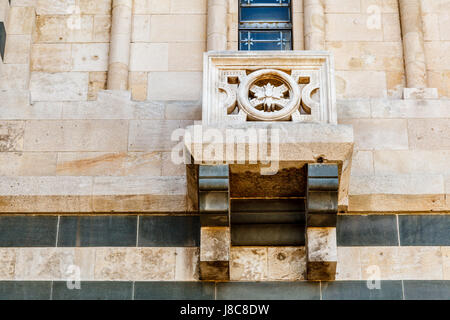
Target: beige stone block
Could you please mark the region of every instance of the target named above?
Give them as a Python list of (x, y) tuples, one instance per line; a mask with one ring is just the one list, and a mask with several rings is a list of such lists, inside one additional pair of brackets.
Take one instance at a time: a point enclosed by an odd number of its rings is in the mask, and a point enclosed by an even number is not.
[(201, 239), (200, 252), (200, 261), (228, 261), (230, 258), (230, 227), (201, 227), (201, 231), (200, 235)]
[(371, 39), (371, 41), (383, 41), (383, 32), (382, 27), (378, 28), (371, 26), (368, 22), (370, 15), (366, 14), (327, 14), (325, 33), (326, 41), (367, 41), (367, 39)]
[(381, 71), (385, 70), (394, 71), (403, 71), (404, 66), (403, 61), (402, 45), (401, 42), (355, 42), (342, 41), (338, 42), (328, 42), (326, 47), (334, 53), (336, 60), (335, 66), (337, 70), (376, 70)]
[(109, 281), (114, 280), (139, 281), (158, 280), (175, 280), (175, 256), (176, 248), (96, 248), (95, 269), (95, 280), (105, 280)]
[(163, 164), (162, 160), (162, 156), (160, 153), (152, 152), (144, 153), (146, 152), (133, 152), (127, 154), (125, 165), (125, 175), (130, 176), (139, 176), (143, 175), (150, 176), (158, 176), (162, 175), (161, 173)]
[(361, 1), (359, 0), (329, 0), (325, 1), (325, 12), (328, 13), (360, 13), (361, 9)]
[(401, 31), (400, 18), (398, 13), (385, 13), (382, 15), (383, 31), (383, 37), (384, 41), (394, 41), (401, 42), (402, 40), (401, 35)]
[[(173, 196), (180, 195), (184, 196), (186, 193), (186, 177), (166, 177), (144, 176), (136, 176), (114, 177), (100, 176), (94, 178), (94, 186), (93, 193), (95, 196), (110, 195), (166, 195)], [(167, 212), (163, 210), (159, 212)]]
[(197, 281), (199, 278), (198, 261), (199, 263), (199, 249), (195, 247), (181, 247), (176, 249), (176, 257), (175, 280), (178, 281)]
[(374, 162), (375, 174), (379, 175), (414, 174), (439, 174), (450, 175), (450, 150), (435, 150), (431, 151), (425, 150), (407, 150), (397, 151), (383, 150), (383, 151), (374, 151)]
[(0, 153), (0, 176), (50, 176), (55, 174), (56, 168), (56, 153), (39, 153), (29, 152), (23, 153), (9, 152)]
[(45, 176), (24, 176), (6, 177), (2, 177), (2, 183), (0, 186), (0, 194), (3, 196), (78, 196), (89, 196), (92, 192), (92, 178), (88, 177), (67, 177)]
[(95, 42), (109, 42), (110, 40), (111, 24), (111, 16), (107, 15), (103, 16), (99, 16), (95, 15), (94, 18), (93, 36)]
[(160, 101), (146, 101), (144, 102), (139, 102), (135, 103), (135, 114), (134, 118), (136, 119), (143, 120), (164, 120), (165, 106), (164, 102)]
[(397, 175), (369, 176), (352, 176), (350, 181), (349, 194), (354, 195), (376, 194), (409, 195), (440, 195), (444, 194), (444, 185), (443, 176), (439, 175), (422, 174), (408, 175), (395, 174)]
[(428, 70), (427, 73), (428, 86), (432, 88), (437, 88), (439, 96), (442, 97), (450, 97), (450, 91), (447, 89), (450, 88), (450, 81), (448, 81), (449, 85), (446, 85), (445, 73), (440, 72), (438, 71), (434, 71)]
[(162, 155), (162, 171), (161, 175), (164, 176), (185, 176), (186, 174), (186, 165), (183, 163), (177, 163), (173, 160), (172, 159), (172, 154), (169, 152), (163, 152)]
[(132, 30), (132, 42), (150, 42), (151, 28), (151, 16), (149, 15), (134, 15), (133, 17)]
[(7, 64), (28, 64), (30, 60), (31, 39), (31, 35), (8, 35), (6, 39), (6, 45), (4, 58), (3, 62)]
[(0, 121), (0, 152), (22, 151), (23, 145), (25, 125), (23, 121)]
[(172, 141), (171, 137), (174, 131), (181, 128), (184, 128), (192, 124), (192, 121), (184, 120), (133, 120), (130, 122), (129, 143), (129, 151), (171, 151), (172, 149), (179, 141)]
[(107, 80), (107, 72), (90, 72), (89, 75), (88, 97), (88, 100), (97, 100), (98, 94), (98, 92), (102, 90), (106, 90)]
[(410, 119), (408, 123), (409, 147), (412, 149), (433, 150), (446, 149), (450, 149), (450, 119)]
[(371, 151), (356, 151), (353, 153), (351, 173), (352, 176), (363, 175), (370, 175), (374, 174), (374, 172), (373, 155)]
[[(443, 75), (442, 88), (442, 96), (449, 98), (450, 98), (450, 71), (445, 71)], [(432, 87), (436, 87), (438, 86), (434, 86)]]
[(343, 100), (337, 100), (337, 106), (338, 118), (339, 120), (344, 119), (371, 118), (371, 103), (370, 99), (347, 99)]
[(153, 15), (151, 19), (151, 42), (188, 42), (203, 41), (206, 37), (206, 17), (202, 15), (179, 15), (175, 16), (171, 15)]
[(72, 46), (69, 44), (33, 44), (31, 54), (31, 71), (46, 72), (64, 72), (72, 70)]
[(33, 7), (11, 7), (9, 10), (9, 14), (6, 27), (7, 33), (9, 35), (29, 35), (32, 33), (36, 15), (35, 16), (35, 11)]
[(403, 71), (388, 71), (387, 73), (386, 71), (386, 76), (387, 94), (389, 98), (401, 99), (403, 95), (405, 84), (406, 82), (405, 75)]
[(443, 41), (450, 41), (450, 35), (448, 31), (449, 29), (450, 31), (450, 5), (447, 11), (442, 11), (440, 12), (438, 22), (439, 20), (440, 40)]
[(194, 102), (196, 103), (188, 102), (180, 102), (167, 102), (165, 109), (165, 119), (170, 120), (201, 120), (202, 116), (202, 107), (200, 103)]
[(230, 272), (230, 281), (240, 281), (244, 280), (249, 281), (262, 281), (267, 280), (268, 272), (268, 248), (260, 247), (231, 247)]
[(360, 249), (361, 257), (362, 279), (367, 279), (373, 275), (370, 268), (379, 268), (381, 280), (443, 280), (442, 261), (442, 254), (439, 247), (364, 247)]
[(160, 14), (169, 13), (170, 11), (170, 1), (164, 0), (135, 0), (134, 3), (133, 10), (133, 14), (137, 15), (138, 14)]
[(200, 100), (202, 93), (202, 82), (203, 72), (150, 72), (148, 82), (148, 98), (155, 100)]
[(168, 43), (131, 43), (130, 64), (130, 71), (168, 71)]
[[(338, 99), (359, 98), (381, 97), (385, 97), (387, 94), (386, 73), (381, 71), (336, 71), (336, 93)], [(361, 86), (361, 82), (366, 85)]]
[(203, 57), (203, 53), (206, 49), (204, 40), (203, 42), (171, 43), (169, 44), (168, 53), (168, 63), (169, 71), (202, 71)]
[(138, 101), (145, 101), (147, 98), (148, 93), (147, 92), (147, 88), (148, 76), (147, 72), (130, 72), (129, 75), (129, 86), (131, 90), (132, 95), (132, 99)]
[(28, 90), (16, 90), (12, 91), (6, 90), (4, 91), (0, 91), (0, 99), (1, 103), (0, 108), (1, 112), (0, 113), (0, 118), (9, 120), (10, 119), (20, 119), (23, 113), (20, 111), (30, 106), (30, 95)]
[(441, 250), (443, 258), (443, 280), (450, 280), (450, 247), (441, 247)]
[(111, 8), (112, 0), (78, 0), (81, 13), (81, 14), (85, 14), (102, 15), (102, 14), (107, 15), (111, 14)]
[(32, 214), (41, 213), (77, 213), (93, 213), (92, 196), (88, 195), (87, 196), (73, 195), (49, 195), (45, 196), (35, 195), (7, 195), (5, 196), (0, 196), (0, 208), (3, 213), (21, 214), (28, 213)]
[(9, 13), (10, 7), (8, 0), (0, 0), (0, 21), (6, 21)]
[[(16, 120), (47, 119), (61, 119), (62, 109), (62, 103), (56, 102), (37, 102), (32, 105), (29, 104), (29, 96), (28, 94), (26, 103), (3, 105), (1, 108), (0, 119), (11, 120)], [(10, 91), (15, 93), (16, 91)]]
[(55, 73), (33, 72), (31, 75), (30, 83), (31, 99), (33, 101), (82, 101), (87, 100), (88, 87), (89, 77), (88, 73), (75, 72)]
[(403, 98), (406, 100), (410, 99), (417, 100), (437, 99), (439, 98), (438, 89), (436, 88), (404, 88), (403, 91)]
[(337, 251), (338, 259), (336, 273), (336, 280), (361, 280), (361, 270), (360, 251), (360, 247), (337, 247)]
[(41, 120), (33, 120), (27, 122), (24, 140), (24, 149), (27, 151), (92, 151), (100, 152), (105, 151), (127, 151), (127, 142), (128, 122), (123, 120), (65, 120), (61, 121)]
[(353, 125), (354, 132), (355, 146), (356, 150), (408, 150), (408, 143), (407, 120), (395, 119), (356, 119), (354, 120), (342, 120), (340, 123)]
[[(303, 13), (303, 0), (292, 0), (292, 11), (295, 13)], [(230, 6), (237, 4), (238, 4), (238, 0), (229, 0), (229, 6)], [(237, 14), (237, 11), (238, 5), (236, 5), (234, 10)]]
[(15, 279), (20, 281), (29, 280), (36, 280), (40, 281), (47, 280), (67, 280), (76, 279), (76, 272), (80, 271), (81, 280), (93, 280), (93, 266), (95, 258), (95, 249), (91, 248), (19, 248), (17, 252)]
[(439, 12), (446, 11), (450, 10), (450, 4), (448, 0), (438, 0), (432, 1), (424, 0), (420, 0), (422, 12), (429, 13), (434, 13)]
[(63, 152), (58, 153), (58, 157), (56, 169), (56, 174), (62, 176), (94, 176), (125, 175), (125, 164), (127, 156), (126, 153), (112, 153), (90, 152), (80, 152), (76, 153), (72, 152)]
[[(293, 35), (292, 34), (293, 42), (293, 49), (296, 50), (304, 50), (304, 31), (303, 29), (304, 27), (303, 12), (293, 12), (293, 19), (292, 23), (293, 25), (292, 29)], [(238, 23), (233, 24), (236, 26), (236, 30), (233, 30), (233, 35), (236, 37), (231, 41), (238, 41)]]
[(304, 247), (269, 247), (267, 261), (268, 259), (268, 280), (283, 280), (292, 281), (305, 280), (306, 270), (306, 255)]
[(337, 262), (337, 251), (336, 232), (336, 228), (325, 228), (307, 227), (307, 262)]
[(61, 15), (73, 13), (75, 8), (73, 7), (77, 4), (77, 0), (35, 0), (34, 5), (36, 9), (36, 13), (39, 15), (50, 15), (52, 14), (57, 15)]
[(397, 0), (361, 0), (361, 11), (367, 13), (369, 13), (369, 7), (372, 6), (377, 6), (377, 8), (379, 8), (382, 13), (398, 13), (398, 5)]
[(188, 1), (182, 0), (171, 0), (170, 12), (176, 14), (206, 14), (207, 12), (207, 0), (192, 0)]
[(108, 62), (109, 44), (105, 43), (99, 44), (72, 44), (72, 61), (73, 71), (108, 71)]
[(93, 41), (93, 32), (94, 16), (89, 15), (73, 16), (66, 16), (58, 15), (60, 16), (41, 15), (36, 17), (36, 31), (34, 34), (34, 42), (48, 42), (52, 43), (67, 42), (89, 42)]
[(402, 213), (407, 212), (418, 212), (441, 211), (445, 211), (445, 195), (441, 194), (433, 195), (407, 195), (403, 194), (399, 195), (393, 194), (367, 194), (363, 195), (349, 195), (349, 203), (348, 212), (360, 212), (362, 213), (373, 212), (389, 213), (396, 212)]
[(450, 42), (430, 41), (425, 41), (424, 44), (427, 68), (428, 70), (432, 70), (440, 72), (447, 66), (450, 59), (446, 53), (450, 48)]
[(16, 249), (14, 248), (0, 248), (0, 280), (4, 281), (13, 280), (14, 280), (15, 271), (16, 265)]
[(439, 20), (439, 16), (438, 14), (430, 13), (424, 13), (426, 14), (422, 14), (423, 27), (423, 31), (424, 41), (439, 41), (440, 39)]
[(0, 90), (19, 90), (28, 89), (30, 78), (30, 68), (29, 64), (3, 64), (1, 68), (0, 79)]
[(382, 99), (371, 99), (372, 109), (372, 118), (403, 118), (407, 119), (422, 118), (446, 118), (450, 117), (450, 109), (446, 102), (437, 100), (404, 100)]

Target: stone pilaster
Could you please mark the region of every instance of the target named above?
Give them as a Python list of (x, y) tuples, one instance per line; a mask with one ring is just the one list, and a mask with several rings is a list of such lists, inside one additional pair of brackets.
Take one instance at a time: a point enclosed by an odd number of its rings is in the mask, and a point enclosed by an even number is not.
[(437, 88), (427, 88), (427, 69), (425, 55), (423, 29), (420, 0), (399, 0), (399, 6), (401, 21), (404, 57), (406, 80), (406, 87), (404, 90), (404, 99), (434, 99), (438, 98)]
[(208, 0), (207, 32), (207, 51), (215, 50), (218, 51), (222, 50), (226, 50), (227, 46), (227, 12), (228, 0)]
[(112, 5), (112, 21), (110, 47), (108, 76), (107, 87), (110, 90), (128, 90), (128, 77), (130, 54), (131, 28), (132, 24), (132, 12), (133, 0), (113, 0)]
[(325, 26), (324, 5), (323, 0), (304, 0), (304, 42), (305, 50), (325, 50)]
[(338, 190), (339, 186), (338, 169), (338, 165), (318, 164), (308, 164), (307, 189), (306, 237), (307, 273), (308, 280), (334, 280), (335, 278), (337, 263), (337, 251), (336, 228), (338, 205)]

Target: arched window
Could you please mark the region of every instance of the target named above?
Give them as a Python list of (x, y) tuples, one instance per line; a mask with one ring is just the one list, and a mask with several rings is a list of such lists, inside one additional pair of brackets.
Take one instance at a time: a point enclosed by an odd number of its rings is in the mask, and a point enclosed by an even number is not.
[(239, 50), (292, 50), (292, 25), (291, 0), (240, 0), (239, 15)]

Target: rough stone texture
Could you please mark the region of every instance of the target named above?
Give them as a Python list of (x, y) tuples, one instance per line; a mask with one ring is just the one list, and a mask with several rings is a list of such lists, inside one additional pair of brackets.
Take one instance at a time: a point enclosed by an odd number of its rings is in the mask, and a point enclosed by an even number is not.
[(361, 280), (362, 278), (361, 272), (360, 249), (359, 247), (337, 247), (337, 253), (338, 259), (336, 273), (336, 280)]
[(31, 101), (80, 101), (87, 100), (88, 85), (89, 79), (88, 73), (75, 72), (59, 73), (54, 73), (32, 72), (30, 81)]
[(228, 261), (230, 258), (230, 232), (229, 228), (225, 227), (201, 227), (201, 236), (200, 259), (202, 261)]
[(306, 255), (304, 247), (288, 247), (274, 248), (268, 247), (268, 279), (273, 280), (284, 280), (293, 281), (306, 279)]
[(253, 247), (255, 248), (245, 247), (233, 247), (231, 251), (230, 268), (230, 280), (235, 281), (239, 280), (256, 281), (262, 281), (267, 280), (268, 272), (268, 255), (267, 248)]

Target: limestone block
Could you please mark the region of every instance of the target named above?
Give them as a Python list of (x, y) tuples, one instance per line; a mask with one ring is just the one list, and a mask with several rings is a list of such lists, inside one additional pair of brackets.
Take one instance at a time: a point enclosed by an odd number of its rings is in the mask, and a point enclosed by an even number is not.
[(2, 183), (0, 186), (0, 194), (3, 196), (65, 196), (69, 195), (73, 196), (78, 195), (83, 196), (90, 195), (92, 191), (92, 178), (86, 177), (67, 177), (45, 176), (16, 176), (14, 177), (2, 177)]
[(127, 154), (125, 165), (125, 175), (130, 176), (139, 176), (143, 175), (150, 176), (159, 176), (164, 174), (161, 174), (163, 164), (162, 157), (160, 153), (152, 152), (135, 152)]
[(97, 100), (98, 96), (98, 92), (102, 90), (106, 90), (107, 80), (107, 72), (90, 72), (89, 75), (88, 99), (89, 100)]
[(337, 111), (339, 120), (344, 119), (368, 118), (372, 117), (371, 116), (371, 100), (367, 99), (347, 99), (343, 100), (337, 100)]
[(72, 61), (73, 71), (108, 71), (108, 60), (109, 44), (105, 43), (99, 44), (72, 44)]
[(8, 35), (6, 39), (6, 46), (4, 60), (3, 62), (7, 64), (28, 64), (30, 60), (31, 39), (31, 35)]
[(378, 7), (381, 11), (383, 13), (397, 13), (398, 11), (398, 4), (397, 0), (362, 0), (361, 3), (361, 12), (368, 12), (369, 7), (374, 5)]
[(75, 11), (73, 7), (77, 4), (77, 0), (36, 0), (35, 3), (36, 13), (39, 15), (60, 15), (69, 14)]
[(184, 164), (178, 164), (173, 162), (171, 153), (167, 152), (163, 152), (162, 155), (162, 171), (161, 175), (164, 176), (185, 176), (186, 174), (186, 165)]
[(441, 11), (441, 13), (439, 15), (439, 20), (438, 18), (439, 24), (440, 36), (440, 40), (443, 41), (450, 41), (450, 37), (449, 33), (444, 30), (450, 30), (450, 13), (448, 9), (446, 10), (448, 11)]
[[(382, 71), (336, 71), (336, 93), (338, 99), (359, 98), (381, 97), (385, 97), (387, 94), (386, 73)], [(361, 82), (366, 85), (361, 86)]]
[(56, 170), (56, 162), (57, 154), (45, 152), (46, 153), (28, 152), (22, 153), (7, 152), (3, 153), (0, 153), (0, 176), (51, 176), (55, 174)]
[(403, 71), (388, 71), (387, 73), (386, 71), (386, 76), (387, 94), (389, 98), (400, 99), (403, 97), (403, 91), (405, 86), (406, 80), (405, 75)]
[(411, 279), (418, 280), (443, 280), (442, 259), (442, 255), (440, 247), (416, 247), (418, 246), (408, 247), (403, 246), (401, 247), (364, 247), (360, 249), (361, 257), (361, 262), (362, 278), (367, 279), (372, 275), (369, 268), (374, 266), (379, 268), (381, 280), (407, 280)]
[(89, 77), (88, 73), (75, 72), (55, 73), (33, 72), (31, 75), (30, 83), (31, 99), (33, 101), (82, 101), (87, 100), (88, 87)]
[(412, 194), (413, 195), (403, 194), (398, 195), (396, 194), (367, 194), (363, 195), (349, 195), (349, 203), (348, 212), (359, 212), (363, 213), (372, 212), (384, 212), (388, 213), (397, 212), (418, 212), (441, 211), (446, 210), (445, 205), (445, 194), (434, 194), (430, 195), (422, 194), (418, 195)]
[(356, 151), (353, 153), (352, 162), (351, 176), (362, 175), (370, 175), (374, 174), (374, 170), (373, 153), (369, 151)]
[(2, 68), (0, 75), (0, 90), (20, 90), (27, 89), (29, 84), (30, 79), (30, 75), (29, 64), (3, 64), (1, 68)]
[[(291, 8), (292, 6), (292, 11), (295, 13), (303, 13), (303, 0), (293, 0), (292, 3)], [(232, 10), (237, 13), (237, 10), (238, 6), (236, 5), (235, 8), (230, 8), (230, 6), (234, 6), (232, 5), (237, 4), (237, 0), (229, 0), (229, 12), (230, 11)]]
[(441, 247), (441, 250), (443, 258), (443, 280), (450, 280), (450, 247)]
[(355, 150), (383, 150), (387, 149), (394, 150), (408, 150), (408, 143), (407, 120), (397, 119), (363, 119), (347, 120), (343, 119), (340, 123), (347, 124), (352, 124), (353, 126), (355, 138)]
[(111, 13), (111, 8), (112, 0), (78, 0), (81, 14), (106, 15), (112, 14)]
[(20, 281), (29, 280), (37, 280), (41, 281), (48, 280), (74, 280), (75, 273), (73, 273), (74, 268), (79, 267), (81, 280), (93, 280), (93, 266), (95, 259), (95, 249), (89, 248), (19, 248), (17, 252), (15, 279)]
[(29, 35), (32, 33), (36, 15), (35, 16), (35, 11), (33, 7), (11, 7), (9, 10), (9, 14), (7, 23), (6, 28), (8, 35)]
[(199, 260), (199, 249), (194, 247), (183, 247), (181, 248), (176, 248), (176, 257), (175, 280), (178, 281), (197, 281), (199, 278), (198, 262)]
[(307, 280), (334, 280), (336, 272), (337, 258), (336, 228), (320, 228), (308, 227), (306, 231), (307, 235), (306, 236), (307, 273)]
[(384, 41), (389, 41), (400, 42), (400, 44), (402, 40), (401, 35), (401, 31), (400, 18), (398, 12), (396, 13), (385, 13), (382, 15), (383, 37)]
[(138, 101), (145, 101), (147, 98), (147, 88), (148, 76), (147, 72), (130, 72), (129, 75), (129, 86), (131, 90), (132, 95), (132, 99)]
[[(74, 17), (58, 15), (54, 16), (50, 15), (39, 15), (36, 19), (36, 31), (33, 35), (34, 43), (43, 42), (51, 43), (70, 42), (91, 42), (93, 39), (93, 30), (94, 18), (90, 15), (83, 15), (79, 17)], [(70, 19), (76, 19), (74, 20), (68, 20)]]
[(382, 119), (390, 118), (394, 119), (401, 118), (408, 119), (437, 118), (450, 118), (450, 109), (448, 105), (445, 101), (433, 100), (421, 100), (417, 101), (413, 100), (403, 100), (381, 99), (371, 99), (372, 109), (372, 118), (384, 118)]
[(72, 59), (71, 44), (33, 44), (31, 52), (31, 71), (48, 72), (64, 72), (72, 70)]
[(205, 42), (201, 41), (201, 42), (172, 43), (169, 43), (168, 54), (168, 65), (169, 71), (202, 71), (203, 53), (206, 49)]
[(168, 102), (165, 109), (165, 119), (170, 120), (201, 120), (202, 116), (202, 107), (200, 103), (194, 102), (181, 102), (175, 101), (173, 102)]
[(25, 125), (24, 121), (0, 121), (0, 152), (22, 151), (23, 145)]
[(200, 261), (226, 261), (230, 260), (230, 229), (227, 227), (202, 227), (200, 237), (201, 237), (200, 254)]
[(172, 141), (171, 138), (172, 133), (177, 129), (186, 127), (192, 123), (192, 121), (186, 120), (133, 120), (130, 122), (129, 143), (129, 151), (170, 151), (172, 147), (176, 145), (179, 141)]
[(371, 39), (373, 41), (383, 41), (383, 32), (382, 28), (370, 28), (367, 22), (370, 16), (367, 14), (327, 14), (325, 31), (326, 41), (367, 41), (367, 39)]
[(387, 194), (410, 195), (437, 195), (444, 194), (444, 185), (443, 176), (439, 175), (403, 175), (397, 174), (391, 176), (387, 175), (383, 176), (354, 176), (350, 181), (350, 188), (349, 193), (353, 195), (376, 194)]
[(171, 15), (153, 15), (151, 18), (151, 42), (184, 42), (203, 41), (206, 37), (206, 17), (202, 15), (179, 15), (175, 16)]
[(424, 41), (439, 41), (440, 39), (439, 20), (439, 16), (438, 14), (430, 13), (424, 13), (426, 14), (422, 14), (423, 27)]
[(412, 119), (408, 121), (408, 125), (409, 145), (411, 149), (433, 150), (444, 149), (450, 149), (450, 119)]
[(95, 15), (94, 18), (93, 36), (95, 42), (106, 42), (106, 43), (110, 41), (111, 23), (111, 16), (108, 15), (102, 16)]
[(202, 93), (202, 84), (203, 72), (150, 72), (148, 77), (148, 99), (159, 100), (200, 100)]
[(207, 10), (207, 0), (193, 0), (189, 1), (181, 0), (171, 0), (171, 5), (170, 12), (176, 14), (206, 14)]
[(70, 152), (63, 152), (58, 154), (58, 157), (56, 169), (56, 174), (62, 176), (98, 176), (121, 175), (125, 175), (125, 164), (127, 156), (125, 153), (112, 153), (90, 152), (80, 152), (76, 153)]
[(134, 43), (137, 42), (150, 42), (151, 28), (151, 16), (149, 15), (134, 15), (133, 17), (132, 30), (132, 40), (130, 40)]
[(152, 0), (135, 0), (134, 3), (133, 10), (133, 14), (137, 15), (140, 14), (162, 14), (169, 13), (170, 11), (170, 1)]
[(99, 152), (106, 151), (127, 151), (127, 142), (128, 122), (124, 120), (65, 120), (61, 121), (43, 120), (32, 120), (27, 122), (24, 139), (24, 149), (27, 151), (95, 151)]
[(165, 177), (143, 176), (136, 176), (114, 177), (100, 176), (94, 178), (94, 183), (93, 194), (96, 195), (172, 195), (186, 195), (186, 177)]
[(230, 280), (235, 281), (262, 281), (267, 280), (268, 274), (268, 248), (260, 247), (231, 247), (230, 272)]
[(268, 279), (271, 280), (286, 280), (291, 281), (306, 280), (306, 253), (304, 247), (268, 247)]
[[(292, 22), (293, 28), (292, 26), (293, 32), (292, 38), (293, 40), (293, 49), (296, 50), (304, 50), (304, 26), (303, 13), (301, 12), (293, 12)], [(237, 30), (233, 30), (233, 34), (235, 35), (235, 39), (230, 39), (228, 40), (234, 41), (238, 41), (238, 32)], [(238, 23), (236, 22), (233, 24), (237, 27), (238, 27)]]
[(327, 48), (334, 53), (336, 61), (335, 66), (337, 70), (370, 70), (381, 71), (385, 70), (394, 71), (403, 71), (403, 55), (401, 42), (356, 42), (343, 41), (339, 42), (331, 42), (327, 43)]
[[(178, 213), (184, 213), (193, 209), (188, 209), (186, 196), (185, 194), (181, 195), (173, 194), (175, 195), (162, 195), (144, 194), (132, 195), (126, 194), (122, 195), (119, 194), (115, 195), (95, 195), (92, 199), (92, 208), (80, 210), (77, 212), (96, 212), (100, 213), (109, 212), (118, 212), (127, 213), (132, 212), (159, 213), (163, 212)], [(186, 188), (185, 183), (182, 187)]]
[(163, 120), (164, 118), (165, 106), (164, 102), (158, 101), (147, 101), (143, 102), (139, 102), (135, 104), (135, 119), (146, 120)]
[(28, 90), (16, 90), (12, 91), (6, 90), (4, 91), (0, 91), (0, 119), (10, 120), (19, 119), (25, 119), (28, 110), (33, 109), (30, 106), (30, 95)]
[(96, 248), (95, 267), (95, 280), (124, 280), (128, 281), (139, 280), (143, 281), (154, 280), (175, 280), (175, 256), (176, 248), (148, 248)]
[(168, 43), (131, 43), (130, 60), (130, 71), (168, 71)]
[(439, 174), (450, 175), (450, 150), (435, 150), (431, 151), (425, 150), (415, 150), (393, 151), (385, 150), (374, 152), (374, 163), (375, 173), (378, 175), (414, 174)]
[(327, 0), (329, 1), (325, 1), (325, 12), (330, 13), (360, 13), (361, 9), (361, 4), (360, 0)]
[(337, 250), (338, 260), (336, 272), (336, 280), (362, 280), (361, 273), (360, 250), (360, 247), (338, 247)]
[(4, 22), (7, 20), (10, 8), (10, 6), (8, 2), (8, 0), (0, 0), (0, 21)]
[(7, 280), (14, 280), (15, 271), (16, 265), (16, 249), (14, 248), (0, 248), (0, 280), (4, 281)]
[(0, 196), (0, 210), (5, 213), (29, 213), (33, 214), (38, 213), (46, 213), (50, 212), (55, 213), (75, 213), (77, 214), (81, 212), (92, 213), (94, 209), (92, 203), (92, 196), (82, 195), (48, 195), (44, 196), (38, 195), (9, 195), (3, 196)]
[(406, 99), (414, 99), (418, 100), (429, 99), (437, 99), (439, 98), (438, 89), (436, 88), (404, 88), (403, 94), (403, 98)]

